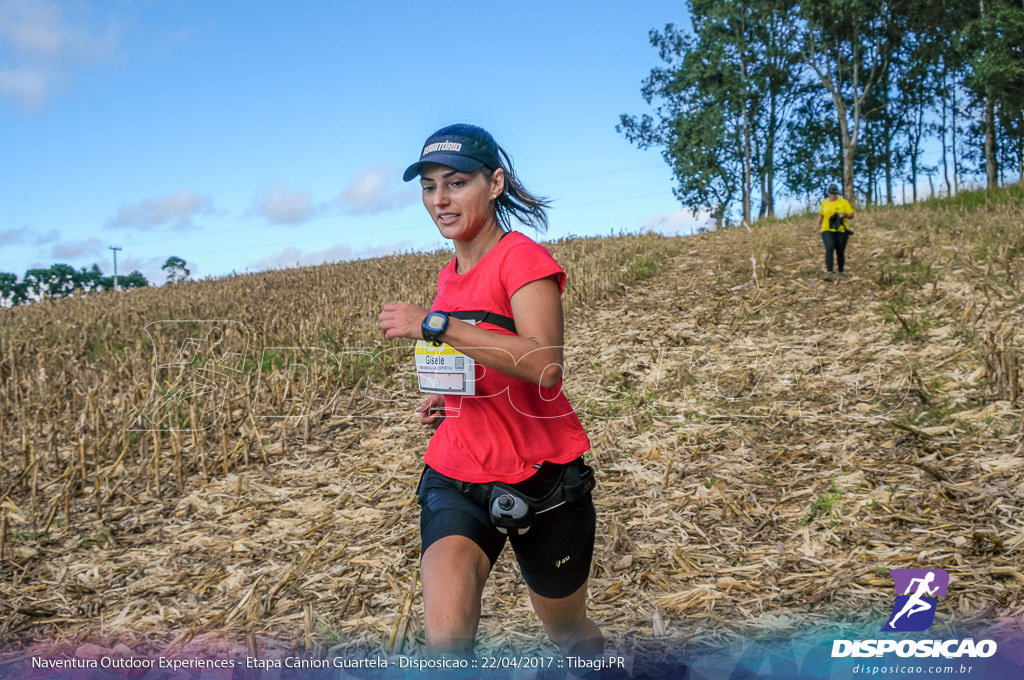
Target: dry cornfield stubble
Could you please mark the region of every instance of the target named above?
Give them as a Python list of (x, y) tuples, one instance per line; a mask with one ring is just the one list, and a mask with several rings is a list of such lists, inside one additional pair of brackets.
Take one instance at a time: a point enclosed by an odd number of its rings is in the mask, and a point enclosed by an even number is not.
[[(600, 523), (591, 590), (591, 613), (620, 648), (649, 649), (672, 642), (717, 645), (736, 638), (883, 619), (891, 602), (892, 567), (941, 567), (952, 575), (952, 589), (938, 609), (943, 622), (1018, 628), (1024, 615), (1024, 476), (1020, 388), (1024, 212), (1018, 199), (981, 206), (875, 210), (858, 215), (846, 281), (821, 281), (821, 245), (810, 217), (687, 238), (647, 236), (571, 240), (550, 245), (567, 272), (567, 390), (592, 438)], [(429, 303), (436, 274), (450, 253), (400, 256), (0, 309), (0, 642), (12, 650), (122, 644), (152, 652), (276, 647), (342, 651), (416, 652), (422, 649), (415, 488), (428, 435), (417, 423), (409, 344), (382, 342), (375, 317), (386, 300)], [(504, 554), (486, 591), (480, 647), (524, 653), (548, 648), (510, 556)]]

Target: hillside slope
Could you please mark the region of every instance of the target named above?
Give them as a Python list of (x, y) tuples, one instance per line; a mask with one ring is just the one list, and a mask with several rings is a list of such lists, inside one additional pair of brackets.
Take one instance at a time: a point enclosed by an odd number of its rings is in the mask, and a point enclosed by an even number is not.
[[(954, 584), (939, 610), (946, 624), (1019, 627), (1024, 611), (1024, 431), (1019, 404), (1024, 220), (1019, 196), (992, 205), (879, 210), (858, 215), (845, 281), (820, 280), (822, 246), (809, 218), (679, 239), (645, 237), (552, 246), (574, 283), (593, 291), (569, 299), (566, 389), (591, 436), (600, 523), (592, 586), (592, 614), (619, 647), (653, 648), (673, 642), (715, 645), (735, 638), (883, 620), (891, 603), (893, 567), (942, 567)], [(352, 308), (372, 324), (374, 298), (339, 289), (326, 271), (307, 271), (322, 283), (298, 283), (299, 272), (265, 277), (244, 311), (204, 308), (204, 300), (231, 301), (230, 282), (209, 282), (210, 298), (189, 291), (176, 319), (238, 319), (251, 344), (324, 347), (342, 362), (312, 365), (300, 396), (279, 354), (249, 353), (214, 409), (181, 403), (159, 417), (179, 418), (179, 432), (129, 432), (125, 424), (149, 401), (152, 367), (160, 363), (140, 328), (171, 316), (167, 300), (133, 303), (98, 341), (103, 314), (58, 306), (3, 316), (0, 498), (4, 509), (0, 594), (0, 638), (13, 648), (50, 649), (87, 642), (155, 650), (305, 647), (310, 649), (416, 651), (422, 643), (415, 489), (427, 436), (410, 413), (417, 400), (407, 373), (408, 349), (340, 335)], [(480, 637), (483, 648), (532, 651), (546, 646), (511, 557), (505, 554), (488, 586)], [(423, 269), (407, 286), (410, 295), (426, 296), (435, 262), (407, 256), (357, 266), (378, 273)], [(281, 292), (290, 276), (292, 310), (258, 302)]]

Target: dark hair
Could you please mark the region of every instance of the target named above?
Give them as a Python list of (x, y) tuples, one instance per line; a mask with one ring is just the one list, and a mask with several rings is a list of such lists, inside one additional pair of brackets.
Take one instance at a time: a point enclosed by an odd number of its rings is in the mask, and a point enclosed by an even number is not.
[(549, 226), (546, 211), (550, 206), (550, 201), (545, 197), (535, 196), (528, 192), (515, 174), (511, 157), (500, 145), (496, 145), (500, 157), (505, 183), (504, 191), (495, 200), (496, 217), (505, 231), (511, 231), (511, 221), (513, 217), (525, 225), (534, 229), (539, 233), (546, 233)]

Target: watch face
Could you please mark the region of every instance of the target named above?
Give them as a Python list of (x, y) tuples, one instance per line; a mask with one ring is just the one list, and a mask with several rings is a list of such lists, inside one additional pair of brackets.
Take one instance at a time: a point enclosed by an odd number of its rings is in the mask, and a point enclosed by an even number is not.
[(445, 325), (446, 318), (442, 315), (438, 313), (430, 313), (423, 324), (432, 331), (439, 331), (443, 329)]

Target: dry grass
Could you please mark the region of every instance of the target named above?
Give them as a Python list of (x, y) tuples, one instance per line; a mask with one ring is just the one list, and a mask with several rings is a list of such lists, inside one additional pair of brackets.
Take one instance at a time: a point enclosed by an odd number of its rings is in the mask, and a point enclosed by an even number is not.
[[(673, 641), (715, 645), (740, 637), (882, 618), (891, 600), (891, 567), (942, 567), (954, 580), (939, 615), (948, 622), (1019, 628), (1024, 611), (1023, 431), (1020, 411), (1022, 208), (1012, 202), (982, 209), (894, 210), (862, 214), (849, 253), (851, 278), (837, 284), (817, 279), (822, 250), (810, 218), (683, 239), (648, 237), (576, 240), (551, 247), (570, 274), (567, 390), (592, 438), (601, 519), (592, 585), (592, 613), (617, 645), (643, 649)], [(422, 643), (414, 489), (427, 436), (409, 414), (416, 398), (403, 368), (409, 353), (379, 339), (376, 312), (390, 298), (425, 303), (445, 254), (397, 257), (0, 310), (0, 636), (11, 648), (122, 644), (150, 651), (284, 647), (329, 650), (417, 651)], [(487, 589), (481, 646), (529, 652), (546, 645), (510, 558), (504, 555)], [(144, 328), (157, 320), (237, 320), (216, 338), (231, 357), (205, 350), (190, 364), (156, 352)], [(149, 412), (163, 431), (131, 432), (130, 425), (156, 392), (175, 398), (181, 368), (208, 366), (211, 356), (224, 359), (211, 376), (218, 399), (196, 393)], [(153, 338), (208, 340), (209, 324), (150, 326)], [(286, 364), (304, 356), (311, 370), (299, 380)], [(261, 350), (270, 347), (322, 348), (338, 358), (306, 350)]]

